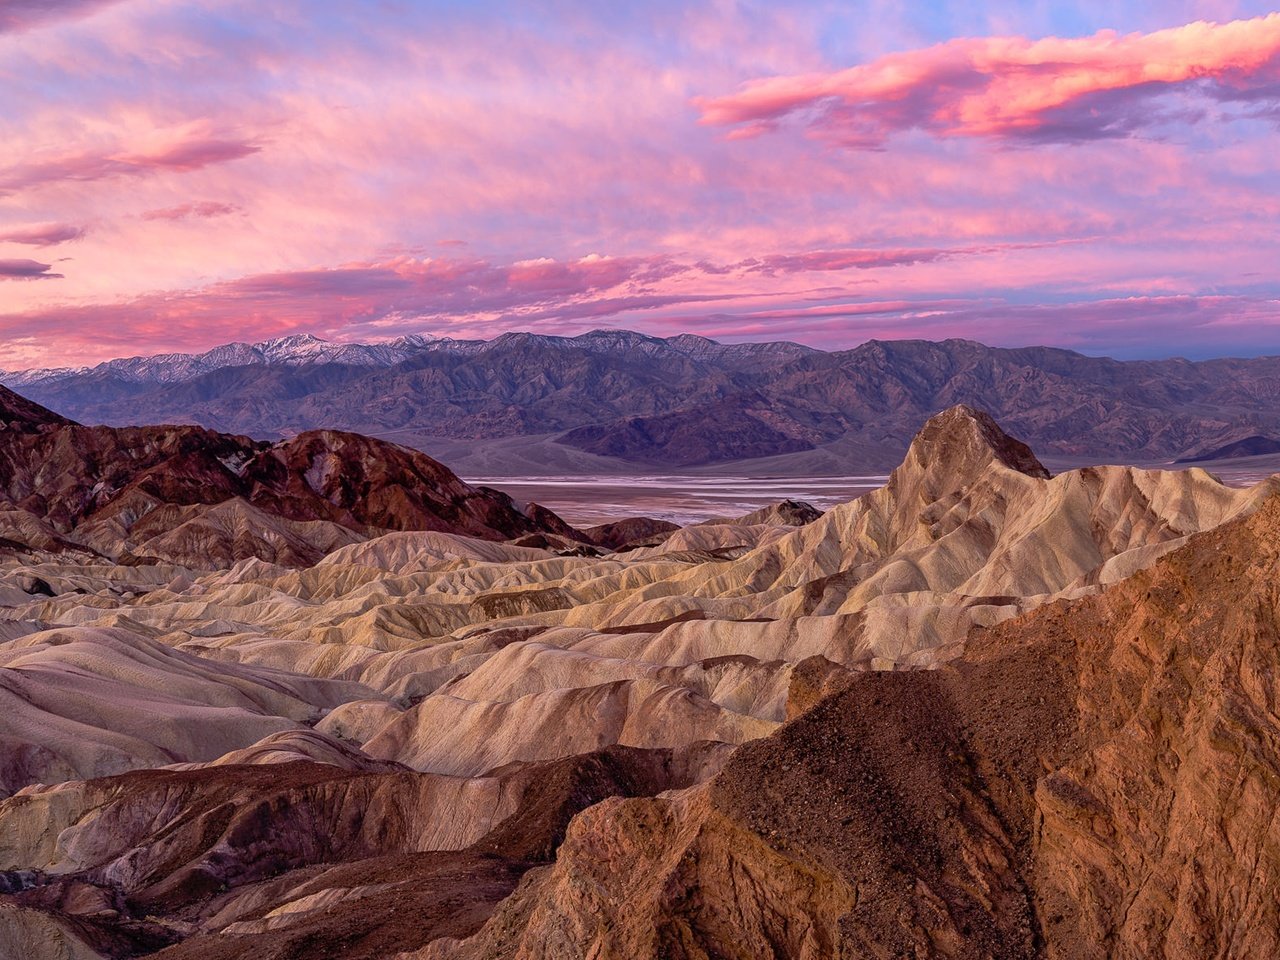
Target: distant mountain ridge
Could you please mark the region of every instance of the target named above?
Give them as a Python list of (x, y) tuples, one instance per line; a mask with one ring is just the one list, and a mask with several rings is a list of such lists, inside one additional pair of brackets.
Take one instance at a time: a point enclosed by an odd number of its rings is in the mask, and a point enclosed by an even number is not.
[(377, 344), (338, 344), (303, 335), (255, 344), (232, 344), (201, 354), (121, 359), (82, 369), (23, 371), (0, 376), (0, 381), (42, 405), (81, 422), (119, 426), (166, 421), (261, 437), (285, 437), (315, 429), (335, 429), (391, 438), (443, 458), (465, 474), (626, 472), (731, 467), (761, 475), (828, 475), (892, 467), (901, 457), (918, 422), (959, 402), (988, 411), (1048, 456), (1127, 462), (1171, 461), (1219, 449), (1250, 437), (1280, 435), (1280, 357), (1209, 360), (1116, 361), (1049, 347), (993, 348), (971, 341), (870, 341), (850, 350), (827, 352), (789, 342), (726, 344), (689, 334), (663, 338), (627, 331), (596, 330), (573, 338), (516, 332), (485, 341), (414, 336)]
[(748, 356), (758, 353), (798, 355), (819, 350), (788, 342), (725, 345), (690, 333), (664, 339), (623, 331), (598, 330), (573, 338), (520, 333), (505, 334), (491, 341), (458, 339), (419, 334), (408, 335), (383, 342), (334, 342), (308, 334), (297, 334), (253, 343), (231, 342), (200, 353), (174, 353), (111, 359), (92, 366), (23, 369), (0, 373), (0, 383), (10, 388), (63, 381), (86, 376), (114, 375), (128, 382), (158, 384), (183, 382), (226, 367), (279, 365), (291, 367), (327, 363), (376, 368), (393, 366), (425, 351), (442, 351), (465, 354), (480, 353), (491, 344), (527, 341), (554, 348), (560, 346), (602, 351), (629, 349), (656, 356), (671, 350), (694, 358)]
[(46, 384), (78, 377), (109, 374), (134, 383), (171, 383), (189, 380), (211, 371), (227, 367), (276, 364), (294, 366), (312, 363), (339, 363), (364, 366), (390, 366), (431, 343), (431, 338), (419, 336), (403, 337), (387, 343), (367, 344), (335, 343), (307, 334), (272, 339), (256, 343), (232, 342), (198, 354), (176, 353), (113, 359), (92, 366), (28, 369), (0, 374), (0, 382), (12, 388), (35, 384)]

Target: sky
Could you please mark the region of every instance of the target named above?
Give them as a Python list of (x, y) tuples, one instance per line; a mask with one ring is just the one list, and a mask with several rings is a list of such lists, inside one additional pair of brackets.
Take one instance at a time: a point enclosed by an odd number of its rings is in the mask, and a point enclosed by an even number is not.
[(690, 332), (729, 341), (790, 339), (833, 350), (877, 339), (965, 337), (1000, 346), (1047, 344), (1124, 358), (1280, 354), (1280, 12), (1233, 0), (839, 2), (362, 0), (0, 0), (0, 369), (62, 366), (303, 333), (364, 342), (412, 333), (487, 338), (512, 329), (565, 335), (616, 327), (665, 336)]

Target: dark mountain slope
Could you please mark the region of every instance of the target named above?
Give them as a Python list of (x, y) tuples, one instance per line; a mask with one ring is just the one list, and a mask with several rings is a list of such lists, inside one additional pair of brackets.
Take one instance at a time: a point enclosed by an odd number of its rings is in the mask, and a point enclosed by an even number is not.
[(1252, 435), (1200, 453), (1195, 455), (1179, 459), (1178, 463), (1192, 463), (1226, 459), (1235, 459), (1280, 453), (1280, 441), (1274, 438), (1256, 435)]
[(39, 432), (42, 428), (68, 425), (71, 421), (5, 388), (0, 387), (0, 430), (13, 434)]

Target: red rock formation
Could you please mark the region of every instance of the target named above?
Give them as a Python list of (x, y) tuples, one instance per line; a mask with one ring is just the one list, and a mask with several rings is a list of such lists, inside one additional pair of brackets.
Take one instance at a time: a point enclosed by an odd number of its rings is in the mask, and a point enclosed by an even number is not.
[[(394, 530), (434, 530), (498, 540), (536, 532), (560, 532), (573, 529), (542, 507), (537, 519), (519, 511), (507, 495), (485, 488), (473, 488), (426, 454), (377, 439), (331, 431), (312, 431), (275, 445), (187, 426), (128, 428), (86, 427), (68, 422), (0, 387), (0, 417), (11, 425), (0, 433), (0, 500), (51, 524), (59, 534), (110, 556), (157, 556), (156, 539), (183, 524), (200, 521), (203, 510), (154, 512), (163, 507), (208, 507), (239, 500), (270, 518), (293, 522), (321, 521), (364, 535)], [(287, 525), (276, 530), (278, 541), (317, 541), (318, 547), (265, 548), (251, 538), (224, 537), (213, 554), (217, 561), (255, 556), (286, 563), (309, 563), (344, 541), (331, 530)], [(188, 553), (181, 544), (168, 544), (163, 559)], [(201, 534), (207, 539), (219, 524), (204, 522)]]

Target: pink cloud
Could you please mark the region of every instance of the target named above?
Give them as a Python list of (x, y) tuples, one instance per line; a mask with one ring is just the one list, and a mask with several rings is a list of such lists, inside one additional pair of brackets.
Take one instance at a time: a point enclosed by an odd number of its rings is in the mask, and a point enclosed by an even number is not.
[(499, 265), (484, 260), (399, 257), (380, 263), (360, 263), (332, 268), (271, 273), (246, 277), (218, 284), (201, 294), (213, 301), (271, 304), (304, 303), (315, 309), (331, 299), (353, 306), (361, 313), (374, 313), (381, 309), (448, 311), (495, 311), (557, 304), (623, 286), (635, 289), (689, 269), (664, 257), (611, 257), (591, 255), (570, 262), (544, 258)]
[[(1012, 244), (958, 248), (848, 249), (761, 256), (722, 267), (709, 263), (689, 264), (665, 255), (631, 256), (590, 255), (572, 260), (541, 258), (502, 263), (476, 258), (421, 258), (405, 255), (326, 268), (258, 273), (189, 290), (150, 293), (117, 302), (49, 307), (0, 315), (0, 336), (18, 338), (42, 330), (70, 339), (83, 339), (97, 350), (113, 350), (112, 343), (180, 346), (195, 339), (207, 344), (300, 331), (350, 337), (420, 331), (425, 324), (467, 324), (472, 331), (535, 324), (570, 333), (582, 322), (624, 316), (640, 316), (675, 307), (733, 301), (742, 304), (797, 296), (773, 283), (763, 288), (743, 283), (751, 276), (777, 278), (808, 273), (900, 267), (1038, 246)], [(862, 309), (842, 306), (844, 314)]]
[[(1082, 239), (1060, 242), (992, 244), (945, 248), (918, 248), (874, 249), (856, 248), (812, 251), (796, 254), (777, 254), (744, 260), (734, 266), (747, 272), (771, 275), (823, 271), (869, 270), (887, 267), (908, 266), (1014, 250), (1036, 249), (1086, 241)], [(709, 273), (728, 273), (734, 268), (720, 268), (710, 264), (703, 264)]]
[[(708, 295), (655, 292), (653, 285), (691, 269), (663, 257), (609, 257), (592, 255), (571, 261), (543, 259), (501, 264), (480, 260), (394, 258), (385, 262), (351, 264), (334, 268), (267, 273), (226, 281), (195, 290), (149, 294), (121, 302), (58, 306), (0, 315), (0, 337), (18, 340), (38, 334), (57, 338), (61, 349), (74, 353), (71, 344), (106, 357), (140, 344), (178, 349), (196, 342), (211, 345), (235, 339), (260, 338), (301, 331), (340, 335), (388, 333), (401, 329), (420, 330), (427, 322), (446, 323), (560, 319), (603, 316), (719, 297)], [(41, 277), (49, 266), (31, 261), (0, 261), (0, 273), (8, 262), (13, 277)]]
[(28, 259), (0, 259), (0, 280), (23, 280), (62, 279), (64, 275), (49, 272), (52, 268), (51, 264), (42, 263)]
[(107, 152), (89, 151), (48, 156), (0, 169), (0, 196), (6, 195), (52, 183), (67, 181), (93, 181), (121, 177), (137, 177), (164, 171), (189, 172), (251, 155), (262, 149), (256, 142), (240, 138), (180, 133), (174, 137), (147, 145)]
[(120, 0), (3, 0), (0, 4), (0, 33), (21, 32), (55, 20), (89, 16), (98, 9), (116, 3)]
[(85, 226), (66, 223), (46, 223), (15, 227), (0, 232), (0, 241), (42, 247), (51, 246), (82, 238), (88, 230)]
[(231, 214), (239, 209), (234, 205), (215, 201), (196, 201), (165, 208), (154, 209), (143, 212), (140, 216), (145, 220), (175, 221), (189, 219), (204, 219)]
[(1080, 140), (1127, 135), (1161, 117), (1152, 99), (1169, 91), (1197, 89), (1219, 100), (1280, 102), (1280, 12), (1225, 24), (1199, 22), (1146, 34), (1103, 31), (1086, 38), (1032, 40), (1019, 37), (962, 38), (919, 50), (887, 55), (869, 63), (836, 72), (774, 77), (752, 81), (730, 96), (696, 99), (703, 123), (734, 127), (729, 136), (740, 138), (766, 133), (787, 117), (798, 117), (820, 135), (859, 148), (879, 146), (893, 133), (919, 128), (940, 137), (979, 137)]

